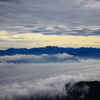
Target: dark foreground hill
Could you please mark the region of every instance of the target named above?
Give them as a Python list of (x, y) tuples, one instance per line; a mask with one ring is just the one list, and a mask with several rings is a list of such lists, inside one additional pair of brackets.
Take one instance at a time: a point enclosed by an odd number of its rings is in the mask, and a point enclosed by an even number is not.
[[(67, 93), (68, 93), (68, 97), (66, 97), (66, 100), (100, 100), (100, 82), (94, 81), (88, 82), (82, 81), (78, 83), (70, 89), (69, 89)], [(86, 92), (85, 90), (88, 88), (88, 89)], [(67, 85), (66, 86), (67, 88)]]
[[(38, 96), (38, 95), (34, 97), (34, 95), (33, 97), (31, 93), (31, 97), (27, 99), (24, 97), (15, 97), (15, 99), (13, 100), (100, 100), (100, 82), (98, 81), (91, 81), (87, 82), (85, 81), (81, 81), (73, 85), (72, 83), (67, 83), (65, 87), (66, 92), (66, 96), (60, 97), (62, 96), (57, 95), (54, 97), (48, 95), (50, 94), (43, 96)], [(5, 99), (8, 100), (10, 99)]]

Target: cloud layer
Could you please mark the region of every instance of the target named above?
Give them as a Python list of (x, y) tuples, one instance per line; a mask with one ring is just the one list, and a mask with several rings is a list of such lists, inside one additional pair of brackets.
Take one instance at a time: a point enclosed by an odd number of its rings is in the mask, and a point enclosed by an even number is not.
[[(85, 36), (94, 35), (98, 36), (100, 32), (99, 33), (100, 20), (99, 21), (100, 13), (100, 7), (98, 6), (100, 3), (100, 1), (94, 0), (87, 0), (89, 1), (83, 0), (61, 0), (63, 1), (58, 0), (52, 1), (54, 0), (48, 1), (50, 0), (42, 0), (44, 1), (38, 0), (28, 0), (30, 1), (24, 0), (0, 0), (0, 17), (0, 27), (2, 31), (7, 31), (11, 32), (9, 34), (21, 33), (32, 32), (39, 32), (46, 35), (80, 35)], [(60, 27), (58, 26), (64, 25), (65, 29), (64, 29)], [(74, 28), (76, 29), (71, 29)], [(6, 9), (8, 10), (5, 10)], [(58, 27), (58, 30), (57, 28)]]
[(76, 75), (80, 73), (84, 73), (87, 74), (91, 72), (92, 73), (95, 75), (98, 71), (99, 74), (100, 70), (100, 67), (99, 69), (100, 63), (100, 61), (99, 60), (95, 60), (89, 59), (91, 60), (80, 60), (80, 62), (63, 62), (53, 63), (55, 62), (49, 63), (16, 63), (12, 62), (10, 63), (4, 62), (0, 63), (0, 84), (10, 83), (18, 81), (25, 81), (30, 80), (43, 78), (47, 78), (52, 76), (63, 75), (63, 74), (68, 75)]
[[(100, 81), (100, 77), (99, 72), (100, 74), (100, 67), (99, 69), (100, 63), (100, 61), (98, 60), (91, 59), (87, 60), (80, 60), (80, 62), (62, 62), (56, 63), (52, 62), (46, 63), (33, 63), (27, 62), (29, 63), (23, 63), (23, 61), (30, 60), (38, 60), (36, 61), (50, 59), (55, 59), (58, 61), (62, 60), (63, 61), (64, 59), (67, 60), (71, 58), (71, 60), (74, 56), (64, 53), (63, 54), (49, 55), (45, 54), (41, 55), (22, 55), (4, 56), (0, 56), (0, 99), (3, 100), (33, 100), (31, 99), (40, 100), (45, 98), (51, 100), (58, 98), (62, 100), (62, 98), (65, 98), (73, 96), (78, 93), (80, 94), (79, 97), (83, 99), (84, 98), (86, 97), (86, 94), (90, 92), (90, 87), (87, 85), (85, 85), (84, 81), (88, 82), (95, 81)], [(18, 61), (21, 61), (21, 63), (14, 63)], [(81, 85), (82, 82), (80, 81), (83, 81), (83, 84)], [(80, 84), (79, 86), (76, 84)], [(76, 91), (75, 93), (73, 92)]]
[(74, 29), (61, 27), (57, 26), (58, 27), (53, 27), (49, 28), (45, 29), (47, 28), (38, 28), (33, 30), (32, 32), (35, 33), (36, 32), (37, 33), (41, 33), (45, 35), (67, 35), (80, 36), (99, 36), (100, 34), (100, 29), (93, 30), (91, 29), (79, 29), (81, 30), (77, 29)]
[[(4, 85), (0, 85), (0, 99), (4, 100), (8, 99), (6, 100), (17, 100), (30, 99), (28, 100), (33, 99), (31, 98), (38, 100), (36, 99), (46, 98), (44, 97), (48, 98), (52, 98), (53, 99), (57, 97), (57, 96), (59, 97), (63, 97), (68, 96), (67, 91), (68, 91), (72, 88), (74, 89), (76, 88), (78, 92), (81, 91), (79, 92), (83, 95), (80, 95), (84, 97), (87, 92), (89, 92), (89, 88), (88, 86), (84, 86), (84, 88), (80, 88), (78, 86), (74, 88), (73, 86), (78, 82), (81, 81), (92, 81), (96, 80), (99, 81), (97, 76), (95, 77), (94, 75), (94, 79), (89, 76), (79, 75), (73, 75), (75, 76), (67, 75), (59, 75), (61, 76), (51, 77), (46, 79), (42, 79), (33, 81), (25, 82), (18, 83), (18, 82), (12, 84)], [(67, 86), (67, 88), (64, 87)], [(81, 89), (79, 90), (77, 89)]]

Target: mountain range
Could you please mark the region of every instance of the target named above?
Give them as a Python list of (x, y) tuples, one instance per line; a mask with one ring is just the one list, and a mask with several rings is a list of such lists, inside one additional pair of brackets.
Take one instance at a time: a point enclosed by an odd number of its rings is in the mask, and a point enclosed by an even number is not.
[(95, 58), (99, 59), (100, 57), (100, 48), (90, 48), (92, 47), (88, 48), (84, 47), (77, 48), (73, 48), (67, 47), (68, 48), (53, 46), (45, 46), (47, 47), (32, 48), (29, 49), (25, 48), (10, 48), (6, 50), (0, 50), (0, 56), (9, 55), (23, 54), (24, 55), (35, 55), (48, 54), (49, 55), (66, 53), (70, 55), (77, 56), (81, 58), (81, 57), (84, 58), (89, 58), (87, 57), (91, 58)]

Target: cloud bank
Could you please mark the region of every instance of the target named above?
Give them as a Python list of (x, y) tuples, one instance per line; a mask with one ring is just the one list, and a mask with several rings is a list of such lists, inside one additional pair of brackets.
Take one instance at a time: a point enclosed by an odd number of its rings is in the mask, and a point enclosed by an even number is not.
[[(77, 92), (81, 93), (81, 95), (79, 95), (79, 97), (84, 98), (86, 93), (90, 92), (89, 89), (89, 87), (84, 85), (84, 88), (80, 88), (80, 86), (78, 87), (79, 86), (74, 87), (74, 86), (77, 82), (84, 81), (95, 81), (95, 80), (99, 81), (100, 81), (100, 79), (98, 80), (98, 77), (96, 76), (94, 76), (94, 79), (89, 76), (79, 75), (73, 75), (75, 76), (67, 75), (59, 75), (61, 76), (51, 77), (46, 79), (42, 79), (33, 81), (25, 82), (18, 83), (18, 82), (12, 84), (4, 85), (0, 85), (0, 99), (3, 100), (25, 100), (23, 99), (29, 100), (33, 100), (33, 99), (37, 100), (40, 99), (38, 100), (45, 98), (49, 98), (49, 100), (54, 99), (58, 97), (59, 98), (64, 97), (62, 98), (69, 96), (69, 92), (68, 92), (72, 87), (75, 90), (76, 87)], [(72, 97), (74, 95), (73, 93)], [(66, 89), (65, 87), (66, 85)], [(70, 100), (69, 98), (68, 100)]]
[(50, 55), (46, 54), (38, 55), (19, 55), (5, 56), (0, 56), (0, 63), (7, 62), (12, 63), (10, 62), (17, 63), (43, 63), (58, 62), (71, 61), (75, 61), (73, 60), (78, 61), (77, 57), (75, 57), (72, 55), (66, 54), (68, 53), (61, 53), (63, 54), (58, 53), (60, 54)]
[(0, 63), (0, 84), (3, 84), (8, 83), (9, 85), (9, 81), (11, 83), (19, 81), (25, 81), (37, 79), (52, 77), (59, 75), (64, 75), (62, 74), (69, 75), (76, 75), (80, 73), (86, 73), (84, 74), (90, 73), (90, 72), (95, 74), (100, 72), (100, 67), (99, 69), (100, 63), (100, 61), (98, 60), (91, 59), (89, 60), (80, 60), (80, 62), (60, 62), (54, 63), (56, 62), (46, 63), (19, 63), (9, 62), (11, 63), (4, 62)]
[(51, 29), (47, 28), (49, 29), (43, 28), (39, 28), (35, 29), (34, 28), (32, 32), (35, 33), (36, 32), (37, 33), (41, 33), (45, 35), (57, 35), (61, 36), (62, 35), (66, 35), (79, 36), (100, 36), (100, 29), (93, 30), (91, 29), (86, 28), (88, 29), (83, 28), (85, 29), (78, 29), (72, 28), (74, 29), (61, 27), (57, 26), (54, 26), (56, 27), (51, 27)]

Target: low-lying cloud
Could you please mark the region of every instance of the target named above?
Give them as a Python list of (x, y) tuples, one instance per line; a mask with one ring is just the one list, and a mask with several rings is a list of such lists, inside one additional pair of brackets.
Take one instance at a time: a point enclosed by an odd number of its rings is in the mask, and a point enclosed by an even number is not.
[[(10, 84), (4, 85), (0, 85), (0, 99), (3, 100), (21, 100), (26, 99), (26, 100), (28, 99), (29, 100), (45, 98), (51, 98), (53, 99), (57, 97), (57, 95), (60, 99), (60, 97), (64, 97), (70, 95), (66, 92), (69, 91), (77, 82), (82, 81), (92, 81), (96, 80), (99, 81), (97, 76), (93, 76), (95, 77), (91, 79), (91, 76), (87, 75), (89, 76), (81, 75), (59, 75), (61, 76), (52, 77), (46, 78), (48, 79), (43, 79), (31, 81), (25, 82), (18, 82)], [(82, 96), (85, 96), (86, 93), (89, 92), (89, 88), (88, 86), (84, 86), (84, 90), (83, 88), (78, 88), (78, 86), (73, 89), (77, 88), (77, 92), (78, 91), (82, 92)], [(67, 86), (67, 88), (64, 87)], [(81, 90), (78, 90), (79, 89)]]
[(75, 57), (72, 55), (66, 54), (68, 53), (64, 53), (60, 54), (61, 53), (57, 54), (51, 55), (46, 54), (38, 55), (19, 55), (5, 56), (0, 56), (0, 62), (7, 62), (22, 63), (42, 63), (55, 62), (59, 62), (70, 61), (72, 61), (70, 60), (75, 61), (73, 60), (78, 61), (77, 57)]
[(56, 62), (46, 63), (16, 63), (12, 62), (10, 63), (4, 62), (0, 63), (0, 84), (8, 83), (19, 81), (33, 80), (34, 79), (47, 78), (52, 76), (63, 75), (61, 74), (70, 75), (76, 75), (80, 73), (86, 73), (84, 74), (91, 73), (89, 72), (96, 74), (93, 72), (98, 72), (99, 74), (100, 70), (100, 62), (99, 60), (95, 60), (92, 59), (88, 60), (80, 60), (80, 62), (64, 62), (60, 63), (62, 62), (54, 63)]

